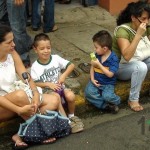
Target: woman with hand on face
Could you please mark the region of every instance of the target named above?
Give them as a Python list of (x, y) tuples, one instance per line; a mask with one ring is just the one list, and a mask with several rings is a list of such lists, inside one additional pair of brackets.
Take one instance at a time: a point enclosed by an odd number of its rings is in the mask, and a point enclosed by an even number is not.
[[(33, 94), (32, 100), (31, 98), (32, 103), (30, 104), (28, 95), (24, 90), (20, 89), (16, 90), (12, 90), (13, 88), (14, 82), (17, 81), (17, 75), (23, 82), (22, 73), (27, 72), (18, 54), (14, 49), (15, 45), (13, 41), (14, 37), (12, 32), (9, 26), (4, 25), (0, 25), (0, 115), (0, 122), (2, 122), (10, 119), (17, 115), (22, 117), (25, 120), (37, 113), (37, 108), (43, 114), (47, 110), (57, 110), (61, 112), (65, 117), (66, 115), (62, 107), (60, 100), (60, 98), (55, 96), (56, 95), (45, 94), (41, 95), (39, 94), (33, 81), (30, 76), (28, 81)], [(20, 138), (17, 134), (12, 137), (12, 138), (15, 143), (15, 147), (18, 148), (25, 147), (29, 146), (24, 142)], [(52, 142), (56, 140), (55, 138), (51, 138), (44, 141), (42, 142), (44, 143), (48, 143)]]
[[(117, 73), (117, 78), (120, 80), (130, 80), (131, 78), (131, 84), (128, 102), (129, 107), (134, 111), (139, 111), (143, 110), (143, 108), (140, 104), (139, 102), (141, 86), (144, 80), (148, 70), (150, 69), (150, 47), (147, 43), (144, 38), (146, 38), (149, 43), (150, 31), (150, 29), (148, 25), (150, 17), (150, 7), (148, 3), (146, 2), (139, 1), (137, 2), (133, 2), (128, 4), (126, 8), (122, 11), (118, 17), (117, 22), (117, 26), (114, 33), (113, 42), (113, 48), (112, 48), (116, 53), (118, 56), (120, 60), (119, 69)], [(141, 38), (143, 41), (144, 45), (145, 46), (141, 49), (147, 52), (146, 53), (145, 57), (142, 57), (137, 50), (140, 46)]]

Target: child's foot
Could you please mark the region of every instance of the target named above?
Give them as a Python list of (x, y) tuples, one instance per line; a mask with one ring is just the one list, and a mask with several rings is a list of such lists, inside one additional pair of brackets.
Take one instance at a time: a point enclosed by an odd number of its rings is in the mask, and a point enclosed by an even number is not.
[(71, 129), (71, 133), (77, 133), (83, 131), (84, 129), (82, 125), (79, 125), (74, 122), (71, 122), (70, 125)]
[(70, 124), (71, 128), (71, 133), (76, 133), (80, 132), (84, 130), (84, 125), (80, 118), (76, 116), (72, 116), (74, 117), (69, 118), (71, 122)]
[(84, 125), (82, 121), (79, 117), (75, 116), (74, 116), (70, 118), (69, 118), (71, 122), (73, 122), (83, 127), (84, 127)]
[(108, 103), (104, 109), (105, 112), (106, 110), (106, 112), (115, 114), (119, 112), (119, 107), (116, 105)]

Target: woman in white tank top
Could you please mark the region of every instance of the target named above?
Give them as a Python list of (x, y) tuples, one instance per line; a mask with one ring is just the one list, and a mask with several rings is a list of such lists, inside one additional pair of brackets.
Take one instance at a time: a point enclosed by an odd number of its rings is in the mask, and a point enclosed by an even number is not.
[[(43, 94), (41, 100), (40, 94), (39, 94), (33, 81), (30, 77), (28, 81), (33, 95), (31, 99), (32, 103), (30, 105), (29, 100), (27, 95), (25, 91), (20, 89), (21, 90), (14, 90), (12, 93), (12, 87), (13, 83), (17, 80), (17, 76), (18, 77), (23, 80), (22, 77), (22, 73), (27, 72), (19, 56), (15, 50), (15, 48), (14, 50), (15, 45), (13, 41), (13, 34), (10, 28), (10, 27), (4, 25), (0, 25), (0, 115), (0, 122), (2, 122), (10, 119), (15, 116), (20, 116), (24, 119), (26, 120), (27, 119), (36, 113), (37, 109), (39, 109), (41, 113), (43, 113), (47, 110), (57, 110), (61, 112), (65, 117), (66, 115), (61, 104), (59, 98), (54, 95), (47, 94)], [(14, 135), (12, 139), (16, 142), (16, 147), (23, 147), (21, 146), (27, 147), (28, 145), (22, 141), (20, 137), (16, 134), (17, 135)], [(42, 142), (52, 142), (56, 140), (55, 138), (51, 138), (49, 139)]]

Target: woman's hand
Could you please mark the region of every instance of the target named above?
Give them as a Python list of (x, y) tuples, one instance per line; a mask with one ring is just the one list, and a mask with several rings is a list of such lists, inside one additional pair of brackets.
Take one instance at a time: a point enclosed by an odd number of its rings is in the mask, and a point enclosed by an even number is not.
[(137, 33), (135, 33), (141, 36), (146, 32), (146, 23), (141, 23), (137, 30)]
[(19, 108), (18, 115), (21, 116), (25, 116), (30, 117), (34, 115), (35, 113), (35, 107), (32, 103), (31, 105), (26, 105), (22, 107)]

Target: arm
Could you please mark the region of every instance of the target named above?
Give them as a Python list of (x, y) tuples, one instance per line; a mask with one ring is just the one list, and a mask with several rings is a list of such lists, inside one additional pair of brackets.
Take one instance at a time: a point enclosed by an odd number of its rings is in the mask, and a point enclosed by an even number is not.
[(24, 2), (24, 0), (14, 0), (14, 3), (17, 5), (22, 5)]
[(97, 80), (94, 79), (94, 69), (92, 65), (91, 66), (90, 71), (91, 81), (94, 85), (98, 87), (99, 85), (100, 87), (100, 85)]
[(54, 83), (50, 82), (35, 82), (36, 86), (43, 88), (49, 88), (55, 91), (56, 90), (57, 90), (61, 89), (61, 85), (59, 84)]
[[(23, 72), (27, 72), (27, 71), (24, 66), (20, 57), (16, 51), (13, 51), (12, 54), (14, 60), (16, 72), (20, 78), (20, 79), (24, 81), (23, 77), (22, 79), (22, 74)], [(37, 89), (36, 86), (31, 77), (29, 77), (29, 84), (31, 88), (31, 90), (35, 91), (34, 92), (33, 95), (32, 102), (38, 106), (39, 102), (39, 94), (37, 90), (35, 89)]]
[(100, 63), (98, 59), (97, 58), (94, 62), (92, 59), (91, 64), (96, 67), (101, 69), (106, 76), (110, 78), (113, 77), (114, 73), (110, 71), (104, 66)]
[(0, 96), (0, 106), (4, 108), (17, 114), (21, 116), (23, 115), (28, 116), (30, 116), (34, 114), (34, 108), (36, 108), (32, 105), (19, 106), (13, 103), (9, 100), (7, 99), (7, 95), (5, 96)]
[(145, 23), (141, 23), (136, 33), (136, 34), (133, 39), (131, 43), (129, 42), (130, 41), (124, 38), (118, 38), (117, 41), (119, 47), (121, 51), (122, 56), (123, 56), (126, 61), (130, 61), (130, 60), (133, 56), (136, 50), (138, 44), (143, 34), (145, 33), (146, 29), (146, 25)]
[(67, 77), (68, 77), (70, 73), (74, 70), (75, 67), (74, 64), (70, 63), (72, 64), (69, 64), (69, 65), (64, 72), (59, 78), (59, 79), (58, 83), (62, 84), (62, 82), (63, 84), (66, 78)]

